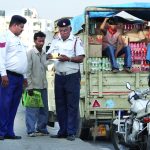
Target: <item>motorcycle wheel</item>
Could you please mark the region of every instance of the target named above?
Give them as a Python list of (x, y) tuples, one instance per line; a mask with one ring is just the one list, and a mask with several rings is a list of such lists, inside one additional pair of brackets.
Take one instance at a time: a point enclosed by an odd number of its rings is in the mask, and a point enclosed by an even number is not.
[(118, 126), (114, 125), (112, 127), (112, 142), (115, 149), (116, 150), (128, 150), (130, 149), (126, 147), (122, 144), (124, 141), (124, 139), (122, 135), (118, 133), (117, 132), (117, 127)]

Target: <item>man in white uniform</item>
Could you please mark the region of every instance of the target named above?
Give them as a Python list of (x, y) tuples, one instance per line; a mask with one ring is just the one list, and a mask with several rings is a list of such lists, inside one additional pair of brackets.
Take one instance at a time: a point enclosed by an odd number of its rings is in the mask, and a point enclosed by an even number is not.
[(54, 53), (59, 53), (58, 61), (55, 61), (55, 71), (56, 69), (55, 78), (55, 98), (56, 106), (57, 118), (59, 123), (60, 129), (57, 135), (56, 136), (52, 136), (50, 137), (57, 138), (63, 138), (67, 137), (67, 139), (71, 141), (75, 140), (76, 130), (77, 132), (78, 116), (79, 109), (80, 87), (80, 63), (82, 63), (85, 55), (84, 56), (84, 51), (82, 41), (71, 33), (71, 24), (69, 19), (64, 18), (58, 21), (59, 34), (58, 37), (53, 40), (50, 49), (47, 53), (48, 54), (47, 58), (51, 60), (53, 52)]
[(26, 19), (23, 17), (18, 15), (14, 15), (11, 19), (9, 26), (9, 29), (4, 35), (0, 36), (0, 140), (9, 139), (21, 139), (21, 137), (20, 136), (16, 136), (14, 132), (14, 121), (18, 106), (19, 105), (22, 94), (23, 86), (23, 82), (27, 84), (27, 82), (25, 78), (25, 74), (27, 70), (27, 60), (26, 51), (25, 47), (20, 40), (19, 36), (23, 30)]

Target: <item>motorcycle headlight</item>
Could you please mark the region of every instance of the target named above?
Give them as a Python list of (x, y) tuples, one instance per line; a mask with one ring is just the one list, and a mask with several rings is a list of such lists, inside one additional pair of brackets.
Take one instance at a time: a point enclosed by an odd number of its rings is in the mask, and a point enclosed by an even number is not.
[(131, 104), (131, 101), (134, 97), (135, 93), (136, 94), (133, 90), (128, 96), (128, 100)]

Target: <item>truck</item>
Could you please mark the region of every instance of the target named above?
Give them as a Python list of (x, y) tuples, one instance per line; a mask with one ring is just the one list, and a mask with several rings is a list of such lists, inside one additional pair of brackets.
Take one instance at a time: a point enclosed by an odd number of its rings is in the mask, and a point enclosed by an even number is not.
[[(92, 137), (94, 141), (98, 137), (104, 137), (110, 139), (111, 135), (112, 123), (114, 119), (118, 116), (118, 111), (121, 110), (122, 114), (128, 114), (129, 112), (130, 104), (127, 97), (129, 92), (126, 88), (126, 82), (128, 82), (132, 85), (133, 89), (143, 88), (143, 89), (148, 87), (148, 83), (149, 65), (146, 60), (147, 46), (147, 42), (146, 38), (137, 37), (138, 35), (138, 31), (142, 31), (143, 35), (148, 34), (147, 26), (146, 21), (149, 25), (150, 17), (149, 18), (150, 9), (150, 3), (127, 3), (129, 4), (124, 4), (101, 6), (90, 6), (85, 8), (84, 19), (84, 23), (82, 32), (77, 33), (77, 36), (81, 36), (84, 44), (85, 54), (85, 58), (83, 64), (81, 64), (81, 85), (80, 108), (80, 112), (79, 116), (80, 120), (78, 134), (82, 139), (88, 138)], [(103, 36), (100, 31), (99, 27), (105, 17), (114, 17), (118, 17), (119, 22), (118, 27), (122, 32), (124, 34), (122, 35), (127, 37), (127, 41), (131, 48), (132, 60), (132, 73), (128, 73), (123, 70), (123, 66), (124, 56), (117, 58), (117, 62), (119, 65), (119, 73), (112, 73), (111, 68), (110, 62), (108, 58), (103, 56), (102, 51), (102, 40)], [(52, 93), (52, 87), (48, 86), (50, 91), (51, 88), (51, 92), (49, 91), (49, 95), (51, 100), (54, 99), (50, 96)], [(55, 114), (55, 103), (52, 108), (51, 114)], [(49, 81), (50, 84), (52, 84), (52, 77)], [(51, 117), (55, 120), (52, 121), (56, 121), (56, 117)], [(50, 122), (52, 120), (50, 116)], [(50, 106), (52, 106), (51, 103), (50, 101)], [(47, 77), (50, 79), (50, 76)]]

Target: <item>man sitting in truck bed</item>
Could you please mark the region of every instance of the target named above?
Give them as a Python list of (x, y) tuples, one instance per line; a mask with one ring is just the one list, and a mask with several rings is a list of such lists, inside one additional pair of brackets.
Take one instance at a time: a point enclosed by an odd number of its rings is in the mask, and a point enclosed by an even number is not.
[(131, 72), (131, 62), (132, 64), (131, 57), (131, 50), (129, 46), (127, 45), (125, 41), (122, 37), (121, 33), (118, 31), (117, 26), (117, 18), (105, 18), (103, 22), (100, 27), (100, 29), (102, 32), (104, 36), (103, 37), (102, 45), (103, 49), (103, 55), (108, 57), (110, 60), (112, 68), (112, 72), (116, 73), (119, 72), (119, 68), (117, 63), (116, 61), (116, 57), (121, 56), (123, 54), (125, 54), (124, 61), (124, 70), (127, 72)]

